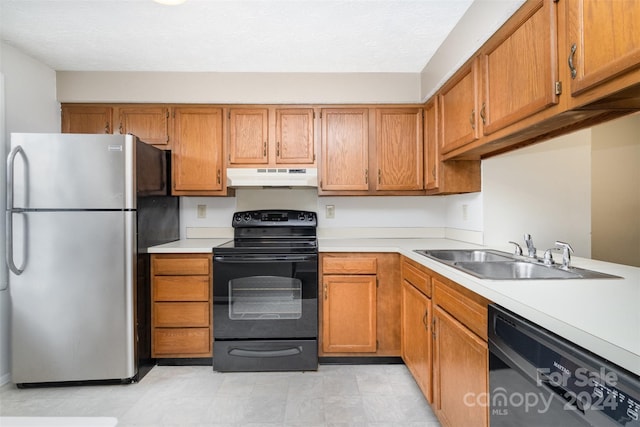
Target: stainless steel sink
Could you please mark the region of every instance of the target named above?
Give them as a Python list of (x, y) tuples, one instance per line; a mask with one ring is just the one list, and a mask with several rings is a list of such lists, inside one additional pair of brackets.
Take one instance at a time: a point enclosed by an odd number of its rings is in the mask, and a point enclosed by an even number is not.
[(576, 279), (582, 277), (575, 273), (557, 268), (522, 261), (511, 261), (509, 262), (457, 262), (453, 266), (483, 279), (502, 280), (529, 279)]
[(494, 250), (415, 250), (415, 252), (451, 266), (459, 270), (482, 279), (493, 280), (533, 280), (556, 279), (588, 279), (617, 278), (621, 277), (599, 272), (573, 267), (564, 268), (557, 264), (546, 265), (540, 260), (516, 255)]
[(458, 262), (485, 262), (506, 261), (513, 260), (513, 256), (511, 254), (504, 252), (492, 250), (416, 250), (416, 252), (428, 257), (447, 263)]

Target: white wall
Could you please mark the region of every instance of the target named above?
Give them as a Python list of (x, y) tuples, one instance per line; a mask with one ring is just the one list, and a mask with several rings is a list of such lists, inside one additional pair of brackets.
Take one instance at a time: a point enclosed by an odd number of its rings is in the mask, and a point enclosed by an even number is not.
[(266, 104), (287, 103), (419, 103), (420, 73), (198, 73), (176, 72), (84, 72), (58, 71), (57, 76), (57, 89), (59, 102), (147, 102), (170, 103), (230, 103), (241, 104), (262, 103)]
[[(56, 79), (55, 72), (46, 66), (27, 56), (10, 46), (0, 43), (0, 75), (4, 80), (4, 93), (0, 92), (0, 105), (4, 101), (4, 109), (0, 115), (0, 124), (4, 118), (4, 128), (0, 127), (0, 155), (3, 159), (0, 163), (0, 169), (1, 177), (5, 176), (4, 168), (6, 155), (9, 144), (9, 133), (14, 132), (58, 132), (60, 128), (60, 111), (59, 104), (56, 99)], [(10, 302), (9, 297), (9, 291), (0, 291), (0, 385), (10, 380), (9, 319)], [(7, 283), (7, 276), (3, 244), (0, 249), (2, 260), (0, 264), (0, 289)], [(4, 224), (5, 207), (4, 177), (2, 181), (2, 209), (0, 213), (0, 221)], [(0, 234), (5, 242), (4, 230), (4, 225)]]
[(482, 161), (483, 217), (485, 245), (507, 246), (510, 239), (523, 245), (523, 233), (530, 233), (537, 248), (542, 251), (554, 246), (556, 240), (569, 242), (574, 249), (576, 256), (591, 257), (591, 129), (586, 129), (502, 155), (487, 159)]
[(592, 257), (596, 259), (640, 267), (640, 114), (634, 114), (593, 128), (592, 139), (592, 246)]

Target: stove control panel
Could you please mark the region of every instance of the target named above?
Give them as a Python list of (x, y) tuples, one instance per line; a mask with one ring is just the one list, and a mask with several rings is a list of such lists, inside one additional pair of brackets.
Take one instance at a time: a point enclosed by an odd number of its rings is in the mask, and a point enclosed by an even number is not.
[(317, 227), (317, 216), (315, 212), (308, 211), (288, 210), (256, 210), (254, 211), (246, 211), (234, 213), (232, 223), (233, 228), (242, 227), (276, 227), (280, 226), (293, 227)]

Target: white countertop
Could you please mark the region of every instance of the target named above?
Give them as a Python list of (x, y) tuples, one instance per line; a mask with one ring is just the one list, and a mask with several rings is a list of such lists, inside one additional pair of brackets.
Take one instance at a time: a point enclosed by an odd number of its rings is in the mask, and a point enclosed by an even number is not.
[[(446, 239), (319, 239), (319, 252), (392, 252), (399, 253), (460, 284), (494, 302), (640, 376), (640, 268), (575, 257), (571, 259), (573, 266), (594, 270), (623, 277), (623, 279), (561, 280), (541, 280), (499, 281), (479, 279), (444, 264), (415, 253), (413, 249), (453, 249), (478, 248), (482, 246)], [(202, 253), (211, 252), (212, 248), (230, 239), (187, 239), (150, 248), (149, 253)], [(492, 249), (510, 250), (504, 247)]]

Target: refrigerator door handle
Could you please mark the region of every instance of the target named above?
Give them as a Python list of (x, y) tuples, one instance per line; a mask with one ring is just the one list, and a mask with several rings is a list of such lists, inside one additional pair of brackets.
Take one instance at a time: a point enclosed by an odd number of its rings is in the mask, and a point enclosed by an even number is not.
[(15, 158), (19, 153), (25, 161), (27, 160), (22, 146), (18, 145), (12, 149), (7, 159), (6, 175), (7, 191), (6, 207), (9, 211), (14, 209), (14, 170)]
[(8, 267), (14, 274), (19, 275), (24, 271), (24, 264), (19, 267), (15, 265), (13, 250), (13, 225), (14, 203), (14, 169), (15, 157), (19, 154), (26, 160), (25, 154), (23, 148), (18, 145), (12, 149), (7, 159), (6, 177), (7, 187), (7, 197), (6, 234), (6, 259)]

